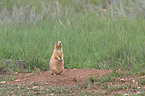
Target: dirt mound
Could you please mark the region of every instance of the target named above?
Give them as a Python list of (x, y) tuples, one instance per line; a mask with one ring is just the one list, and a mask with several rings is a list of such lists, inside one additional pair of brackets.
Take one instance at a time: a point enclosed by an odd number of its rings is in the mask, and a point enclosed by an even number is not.
[[(95, 69), (65, 69), (63, 73), (64, 74), (58, 75), (54, 75), (56, 76), (50, 75), (50, 71), (42, 72), (23, 73), (19, 73), (15, 72), (15, 74), (8, 75), (9, 76), (12, 77), (11, 81), (1, 81), (0, 83), (2, 83), (4, 89), (6, 90), (5, 87), (15, 89), (16, 89), (18, 93), (21, 90), (26, 90), (23, 92), (27, 92), (30, 94), (29, 92), (36, 93), (41, 94), (39, 93), (44, 93), (48, 94), (49, 93), (57, 95), (64, 94), (61, 96), (63, 96), (67, 94), (73, 95), (84, 94), (89, 94), (93, 95), (96, 94), (105, 96), (106, 95), (112, 95), (110, 96), (117, 94), (128, 94), (126, 95), (133, 94), (142, 94), (145, 90), (144, 79), (145, 81), (145, 75), (141, 76), (131, 75), (127, 75), (122, 77), (119, 70), (117, 70), (118, 73), (116, 77), (112, 77), (116, 74), (109, 75), (107, 75), (108, 73), (111, 74), (112, 72), (112, 70), (105, 70), (99, 69), (101, 70)], [(99, 78), (103, 77), (103, 79), (97, 79), (102, 81), (92, 81), (94, 77), (96, 78)], [(6, 77), (7, 75), (1, 75), (0, 74), (0, 78)], [(88, 83), (87, 84), (88, 78), (91, 82)], [(120, 75), (120, 77), (118, 77), (119, 75)], [(91, 78), (89, 77), (93, 77), (93, 78)], [(104, 77), (102, 76), (105, 75)]]
[(26, 73), (20, 73), (16, 74), (18, 75), (16, 80), (12, 81), (14, 84), (15, 82), (22, 83), (35, 83), (33, 82), (38, 83), (49, 84), (51, 86), (77, 86), (75, 85), (80, 84), (85, 82), (89, 79), (88, 78), (92, 76), (98, 78), (96, 77), (104, 75), (113, 71), (109, 70), (105, 70), (91, 69), (65, 69), (63, 73), (60, 75), (54, 75), (56, 76), (50, 75), (50, 72), (49, 71), (38, 73), (40, 74)]

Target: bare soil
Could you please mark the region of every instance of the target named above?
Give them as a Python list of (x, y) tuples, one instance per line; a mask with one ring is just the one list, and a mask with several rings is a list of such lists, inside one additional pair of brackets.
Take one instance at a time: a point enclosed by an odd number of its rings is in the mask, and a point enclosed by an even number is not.
[[(15, 76), (14, 80), (10, 81), (7, 81), (7, 84), (26, 84), (30, 85), (36, 83), (34, 84), (46, 85), (52, 87), (62, 86), (66, 86), (70, 87), (79, 85), (79, 89), (75, 89), (78, 90), (82, 90), (82, 92), (86, 90), (89, 92), (99, 92), (102, 94), (122, 94), (126, 94), (131, 92), (131, 94), (140, 94), (141, 92), (145, 92), (145, 86), (143, 82), (141, 85), (140, 81), (141, 83), (140, 79), (145, 80), (145, 75), (141, 76), (130, 75), (123, 77), (116, 77), (112, 82), (108, 82), (100, 83), (99, 81), (95, 81), (93, 85), (92, 86), (88, 85), (85, 85), (89, 78), (92, 77), (98, 79), (96, 78), (104, 76), (107, 74), (111, 74), (112, 72), (112, 70), (94, 69), (65, 69), (63, 73), (60, 75), (50, 75), (50, 71), (41, 72), (23, 73), (17, 73), (17, 72), (13, 75), (11, 76)], [(74, 92), (70, 93), (73, 94), (77, 94)], [(104, 85), (108, 84), (107, 85), (107, 86)], [(0, 77), (2, 76), (1, 74)]]
[(18, 73), (17, 75), (17, 79), (13, 81), (10, 81), (14, 83), (14, 82), (25, 83), (23, 82), (27, 83), (29, 82), (42, 83), (47, 84), (47, 83), (51, 86), (76, 86), (76, 85), (84, 83), (88, 81), (88, 78), (92, 76), (97, 78), (99, 76), (106, 75), (104, 74), (110, 73), (113, 71), (111, 70), (103, 70), (99, 69), (101, 70), (95, 69), (64, 69), (64, 72), (60, 75), (50, 75), (50, 71), (43, 72), (37, 73), (39, 74), (27, 73)]

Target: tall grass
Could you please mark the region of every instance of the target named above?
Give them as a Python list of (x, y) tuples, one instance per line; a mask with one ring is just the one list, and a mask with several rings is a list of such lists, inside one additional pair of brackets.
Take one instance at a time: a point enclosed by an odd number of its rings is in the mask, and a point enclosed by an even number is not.
[[(86, 68), (109, 69), (119, 69), (128, 70), (135, 73), (144, 72), (145, 60), (145, 24), (145, 20), (143, 19), (143, 15), (139, 14), (140, 15), (134, 14), (137, 17), (133, 18), (128, 16), (124, 6), (125, 13), (119, 13), (120, 8), (122, 8), (120, 4), (121, 0), (117, 3), (113, 0), (115, 5), (111, 5), (104, 10), (96, 7), (98, 3), (98, 7), (108, 1), (103, 1), (104, 3), (86, 0), (81, 3), (81, 0), (75, 1), (70, 1), (75, 6), (68, 5), (71, 3), (67, 1), (65, 5), (65, 0), (59, 1), (52, 1), (47, 4), (51, 6), (47, 6), (46, 0), (43, 6), (40, 6), (37, 0), (37, 2), (29, 4), (29, 7), (21, 7), (18, 0), (14, 8), (11, 4), (3, 7), (7, 9), (1, 10), (1, 14), (0, 39), (0, 65), (8, 70), (15, 71), (31, 71), (36, 68), (43, 70), (49, 70), (49, 60), (52, 54), (54, 47), (54, 42), (60, 40), (63, 42), (64, 56), (65, 64), (65, 68)], [(115, 10), (118, 10), (117, 14), (111, 12), (115, 12)], [(36, 7), (37, 3), (40, 8)], [(12, 7), (12, 10), (7, 8)], [(134, 8), (133, 6), (128, 9)], [(88, 7), (84, 6), (87, 5)], [(115, 8), (112, 7), (115, 6)]]

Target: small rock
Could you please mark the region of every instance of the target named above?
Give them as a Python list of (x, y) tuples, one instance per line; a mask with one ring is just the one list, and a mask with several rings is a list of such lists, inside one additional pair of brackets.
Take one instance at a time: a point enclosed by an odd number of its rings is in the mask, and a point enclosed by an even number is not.
[(1, 81), (0, 83), (4, 84), (5, 83), (7, 82), (5, 81)]
[(126, 93), (123, 95), (127, 96), (125, 95), (130, 95)]
[(121, 82), (125, 82), (125, 79), (120, 79)]
[(17, 82), (21, 80), (13, 80)]
[(137, 91), (136, 95), (137, 94), (140, 94), (142, 92)]
[(142, 87), (137, 87), (139, 89)]
[(16, 74), (18, 74), (18, 72), (13, 73)]
[(133, 80), (131, 81), (135, 84), (136, 83), (135, 80)]
[(144, 76), (141, 76), (141, 78), (144, 78)]
[(33, 89), (38, 88), (38, 86), (33, 86)]
[(76, 68), (73, 68), (73, 70), (76, 70)]

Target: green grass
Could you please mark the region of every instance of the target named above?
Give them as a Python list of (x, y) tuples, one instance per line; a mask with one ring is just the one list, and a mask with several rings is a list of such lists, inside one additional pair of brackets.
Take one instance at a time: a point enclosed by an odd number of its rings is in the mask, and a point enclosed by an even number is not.
[(131, 88), (131, 84), (129, 85), (123, 85), (111, 86), (110, 87), (108, 90), (109, 91), (110, 90), (111, 91), (115, 90), (114, 91), (127, 89), (130, 88)]
[[(53, 51), (55, 41), (60, 40), (63, 42), (64, 56), (65, 64), (65, 68), (86, 68), (109, 69), (118, 68), (122, 69), (137, 72), (142, 72), (145, 65), (144, 45), (145, 39), (144, 40), (145, 34), (144, 28), (145, 20), (137, 19), (138, 20), (133, 20), (126, 18), (115, 19), (113, 18), (102, 19), (89, 14), (78, 18), (72, 18), (71, 25), (65, 25), (65, 29), (57, 20), (53, 23), (45, 22), (41, 22), (36, 25), (5, 25), (1, 26), (0, 34), (1, 38), (0, 46), (1, 55), (0, 53), (1, 60), (10, 60), (14, 61), (19, 60), (23, 60), (25, 67), (28, 71), (36, 67), (44, 70), (48, 70), (49, 60)], [(3, 62), (4, 66), (6, 64)], [(15, 62), (13, 63), (15, 67)], [(16, 66), (14, 70), (17, 68)], [(11, 66), (11, 64), (8, 65)]]
[[(128, 75), (129, 74), (124, 74), (123, 72), (117, 73), (119, 72), (115, 72), (111, 73), (109, 75), (109, 73), (102, 76), (99, 76), (96, 78), (92, 76), (87, 80), (90, 81), (93, 85), (95, 82), (99, 82), (95, 84), (99, 86), (100, 86), (102, 83), (105, 89), (107, 89), (107, 82), (113, 82), (116, 78), (120, 77), (118, 78), (122, 78)], [(106, 84), (103, 84), (104, 82)], [(140, 81), (141, 81), (141, 80), (140, 79)]]
[[(21, 1), (16, 0), (15, 2), (7, 0), (1, 1), (2, 5), (0, 15), (0, 20), (1, 24), (0, 29), (0, 67), (5, 69), (9, 71), (23, 71), (30, 72), (36, 69), (45, 70), (49, 70), (49, 61), (53, 51), (54, 47), (54, 43), (60, 39), (63, 43), (65, 66), (65, 68), (85, 68), (108, 69), (114, 69), (112, 70), (120, 69), (130, 71), (130, 73), (139, 73), (144, 74), (145, 59), (145, 43), (145, 28), (144, 30), (145, 20), (142, 14), (133, 14), (137, 17), (130, 17), (127, 8), (123, 7), (125, 11), (128, 16), (121, 13), (121, 3), (123, 6), (127, 6), (131, 9), (135, 8), (141, 4), (145, 4), (140, 2), (136, 4), (136, 1), (127, 1), (137, 5), (135, 6), (130, 6), (125, 2), (120, 1), (115, 3), (115, 2), (110, 6), (108, 1), (103, 0), (102, 2), (94, 1), (83, 1), (81, 4), (81, 1), (73, 1), (69, 2), (64, 0), (58, 1), (51, 1), (44, 0), (43, 2), (30, 0), (29, 2)], [(105, 8), (107, 11), (100, 10), (100, 8), (104, 8), (103, 6), (107, 6)], [(120, 12), (122, 15), (117, 14), (114, 12)], [(116, 11), (116, 7), (118, 7), (120, 11)], [(87, 3), (89, 7), (87, 7)], [(27, 7), (25, 6), (30, 5)]]
[(100, 95), (103, 93), (95, 92), (90, 92), (87, 90), (83, 90), (83, 91), (78, 88), (80, 87), (58, 87), (54, 88), (46, 86), (41, 84), (42, 85), (31, 85), (29, 86), (25, 84), (14, 84), (12, 85), (11, 85), (7, 86), (9, 85), (2, 86), (0, 85), (3, 90), (1, 90), (0, 95), (13, 95), (11, 94), (18, 95), (67, 95), (71, 94), (69, 95), (74, 95), (76, 94), (80, 96), (89, 95), (94, 95), (99, 94), (97, 95), (101, 94)]

